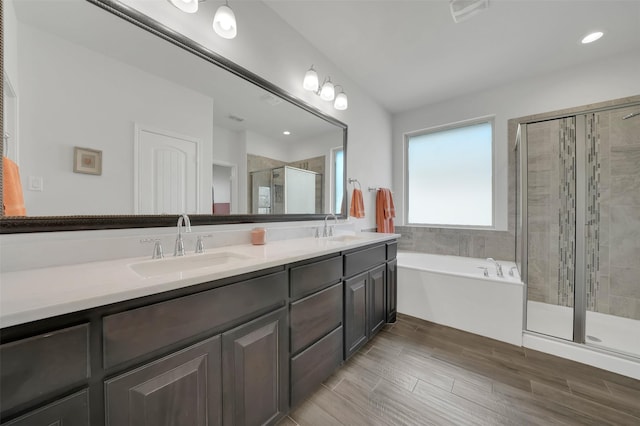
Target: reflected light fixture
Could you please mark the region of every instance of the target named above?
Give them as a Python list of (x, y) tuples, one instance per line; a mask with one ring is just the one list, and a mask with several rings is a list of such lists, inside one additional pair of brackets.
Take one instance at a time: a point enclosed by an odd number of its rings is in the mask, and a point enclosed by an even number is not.
[(586, 44), (591, 43), (601, 38), (604, 34), (604, 33), (600, 31), (596, 31), (589, 34), (582, 38), (581, 41), (582, 44)]
[(287, 130), (285, 130), (284, 132), (283, 130), (283, 135), (289, 136), (290, 134), (291, 136), (291, 132)]
[[(312, 65), (308, 71), (305, 74), (302, 85), (305, 90), (314, 92), (315, 94), (320, 96), (324, 101), (334, 101), (334, 108), (338, 110), (346, 110), (348, 107), (348, 99), (341, 86), (335, 86), (331, 81), (330, 77), (325, 78), (322, 85), (319, 84), (318, 74)], [(336, 88), (340, 87), (340, 93), (336, 94)]]
[(217, 10), (214, 17), (213, 24), (213, 28), (216, 33), (220, 36), (226, 39), (232, 39), (236, 37), (237, 33), (237, 26), (234, 12), (228, 5), (228, 1), (226, 1), (224, 5), (220, 6)]
[(198, 10), (198, 0), (169, 0), (171, 4), (175, 6), (177, 8), (186, 13), (196, 13)]

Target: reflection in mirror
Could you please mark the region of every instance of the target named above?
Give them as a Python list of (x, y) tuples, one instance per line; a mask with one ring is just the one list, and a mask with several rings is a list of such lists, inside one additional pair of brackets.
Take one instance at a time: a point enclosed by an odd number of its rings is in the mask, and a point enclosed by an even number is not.
[[(336, 161), (335, 151), (342, 151), (346, 127), (327, 120), (110, 13), (85, 0), (52, 1), (48, 0), (8, 1), (3, 1), (5, 52), (4, 58), (5, 110), (5, 130), (16, 122), (4, 149), (19, 166), (27, 216), (132, 215), (193, 213), (210, 215), (247, 214), (324, 214), (336, 209), (342, 195), (344, 161)], [(98, 157), (74, 157), (74, 147), (100, 153), (102, 169), (97, 172), (91, 165)], [(215, 5), (201, 4), (203, 13)], [(10, 105), (20, 106), (13, 113)]]

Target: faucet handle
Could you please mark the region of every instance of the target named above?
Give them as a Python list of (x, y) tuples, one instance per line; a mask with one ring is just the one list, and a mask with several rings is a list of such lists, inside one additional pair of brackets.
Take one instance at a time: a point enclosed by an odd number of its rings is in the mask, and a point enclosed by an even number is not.
[(320, 227), (316, 227), (315, 230), (315, 238), (320, 238)]
[(148, 238), (144, 239), (141, 239), (140, 242), (143, 243), (154, 243), (154, 246), (152, 255), (152, 259), (160, 259), (164, 257), (163, 250), (161, 243), (161, 240), (157, 238), (156, 239), (152, 238)]
[(330, 225), (332, 226), (329, 226), (329, 229), (328, 236), (331, 237), (333, 236), (333, 232), (334, 226)]
[(483, 269), (483, 275), (486, 277), (490, 276), (489, 275), (488, 268), (483, 266), (479, 266), (476, 268)]
[(197, 238), (195, 252), (196, 254), (200, 254), (205, 252), (204, 242), (203, 239), (212, 237), (212, 234), (208, 234), (206, 235), (198, 235)]

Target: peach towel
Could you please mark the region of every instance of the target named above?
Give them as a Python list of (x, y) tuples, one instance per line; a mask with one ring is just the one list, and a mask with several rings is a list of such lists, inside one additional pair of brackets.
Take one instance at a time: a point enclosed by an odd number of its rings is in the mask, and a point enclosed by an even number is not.
[(395, 209), (391, 191), (386, 188), (380, 188), (377, 193), (376, 200), (376, 216), (377, 232), (384, 233), (394, 233), (394, 226), (393, 219), (395, 216)]
[(18, 166), (13, 161), (6, 157), (3, 157), (3, 214), (6, 216), (26, 216), (26, 212), (23, 195)]
[(360, 189), (354, 188), (352, 196), (351, 204), (350, 209), (350, 216), (357, 218), (364, 218), (365, 216), (363, 197), (363, 195)]

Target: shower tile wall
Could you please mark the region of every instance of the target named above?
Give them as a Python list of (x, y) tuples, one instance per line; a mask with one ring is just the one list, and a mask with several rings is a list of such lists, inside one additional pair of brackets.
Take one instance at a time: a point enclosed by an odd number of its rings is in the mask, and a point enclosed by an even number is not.
[(640, 319), (640, 116), (622, 120), (623, 116), (639, 110), (640, 106), (636, 106), (597, 114), (599, 123), (600, 149), (602, 154), (601, 167), (600, 256), (599, 288), (596, 306), (596, 311), (629, 318)]
[[(640, 119), (621, 120), (623, 116), (640, 108), (634, 107), (587, 115), (586, 167), (587, 211), (586, 272), (587, 310), (640, 320)], [(529, 245), (528, 296), (529, 300), (572, 307), (573, 252), (575, 247), (572, 208), (575, 197), (568, 184), (572, 176), (572, 151), (562, 138), (567, 135), (562, 120), (551, 120), (528, 125), (527, 133), (528, 153), (528, 207)]]
[(531, 124), (527, 126), (528, 192), (528, 300), (552, 304), (560, 304), (559, 292), (560, 220), (561, 222), (560, 185), (560, 120), (552, 120)]

